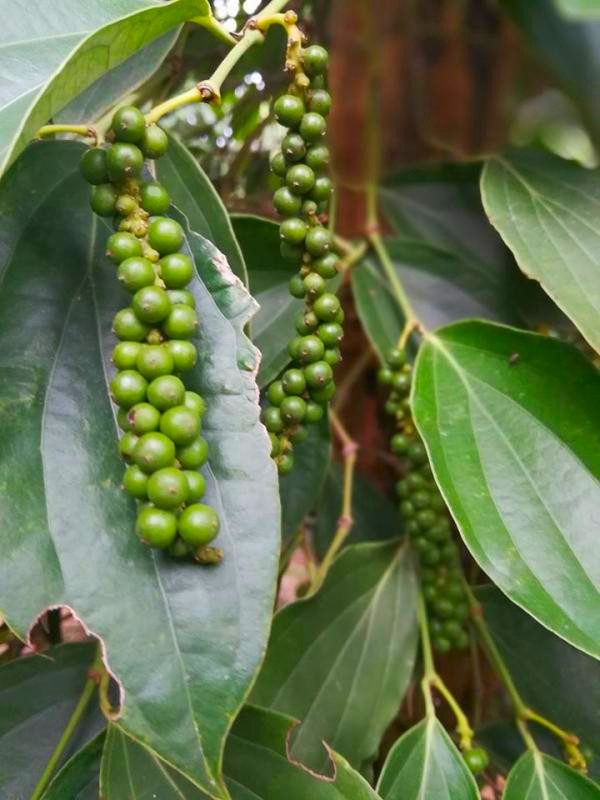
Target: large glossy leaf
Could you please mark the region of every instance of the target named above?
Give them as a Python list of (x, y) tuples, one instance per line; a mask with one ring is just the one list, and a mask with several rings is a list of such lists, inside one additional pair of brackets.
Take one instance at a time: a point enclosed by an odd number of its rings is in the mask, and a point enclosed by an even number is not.
[(294, 468), (290, 474), (280, 477), (280, 493), (282, 513), (282, 535), (284, 542), (295, 534), (306, 514), (315, 508), (325, 480), (331, 457), (331, 443), (328, 419), (325, 417), (320, 423), (310, 426), (307, 440), (294, 448)]
[[(542, 627), (495, 589), (489, 587), (478, 590), (478, 598), (483, 605), (487, 622), (517, 687), (528, 705), (579, 736), (584, 746), (596, 751), (600, 742), (600, 721), (597, 710), (600, 706), (600, 664), (594, 659), (574, 648)], [(600, 751), (589, 761), (590, 774), (600, 776)]]
[(175, 0), (165, 3), (154, 0), (109, 0), (105, 2), (82, 3), (78, 0), (64, 0), (59, 4), (48, 5), (44, 0), (20, 0), (12, 4), (10, 14), (5, 14), (0, 37), (0, 73), (3, 77), (0, 99), (0, 174), (24, 148), (38, 129), (47, 122), (71, 100), (86, 89), (103, 74), (184, 20), (197, 15), (211, 15), (208, 0)]
[(524, 273), (538, 280), (561, 309), (572, 319), (583, 334), (596, 349), (600, 349), (598, 318), (600, 311), (600, 258), (598, 251), (600, 240), (596, 224), (597, 212), (600, 207), (600, 170), (589, 170), (544, 152), (524, 150), (512, 152), (489, 161), (482, 175), (482, 196), (488, 216), (511, 249)]
[[(283, 797), (293, 800), (376, 800), (377, 796), (359, 774), (353, 771), (344, 759), (333, 751), (329, 752), (336, 779), (332, 781), (320, 780), (291, 762), (288, 757), (288, 736), (295, 723), (293, 719), (273, 712), (247, 706), (236, 721), (227, 742), (225, 758), (225, 771), (226, 781), (232, 800), (275, 800)], [(206, 797), (151, 753), (113, 727), (107, 737), (102, 767), (101, 794), (111, 800), (145, 800), (152, 797), (161, 800), (193, 800)]]
[(0, 564), (0, 609), (14, 629), (24, 638), (32, 621), (48, 604), (68, 604), (105, 643), (107, 659), (122, 688), (120, 725), (209, 790), (217, 793), (223, 739), (245, 695), (263, 653), (271, 615), (279, 542), (279, 505), (276, 475), (265, 430), (259, 422), (258, 391), (253, 377), (258, 357), (241, 330), (255, 306), (222, 255), (196, 233), (189, 236), (199, 275), (192, 284), (202, 324), (197, 340), (202, 357), (188, 384), (207, 397), (205, 433), (212, 451), (206, 471), (208, 502), (217, 508), (223, 525), (217, 542), (226, 551), (223, 563), (212, 570), (174, 561), (141, 547), (133, 532), (135, 508), (119, 487), (123, 469), (116, 452), (116, 430), (106, 384), (113, 341), (110, 329), (113, 312), (127, 301), (104, 255), (108, 225), (91, 217), (86, 188), (78, 175), (79, 144), (49, 141), (30, 148), (6, 177), (0, 199), (0, 268), (3, 278), (0, 301), (1, 378), (0, 383), (0, 477), (5, 499), (0, 508), (3, 559)]
[(105, 738), (105, 730), (73, 756), (55, 776), (43, 795), (43, 800), (98, 800), (99, 794), (99, 777), (101, 761)]
[(135, 90), (148, 80), (157, 71), (176, 41), (181, 29), (179, 27), (169, 31), (137, 52), (118, 66), (110, 70), (97, 79), (91, 86), (69, 103), (52, 118), (55, 122), (78, 123), (90, 123), (98, 119), (122, 98)]
[(574, 348), (549, 338), (481, 322), (466, 322), (445, 328), (428, 338), (418, 356), (412, 399), (415, 419), (426, 444), (437, 481), (469, 549), (482, 568), (511, 599), (560, 636), (591, 655), (600, 656), (600, 557), (594, 543), (600, 519), (600, 434), (598, 396), (600, 377), (594, 367)]
[(295, 318), (303, 306), (302, 301), (291, 297), (288, 288), (289, 279), (296, 273), (296, 267), (281, 259), (279, 227), (276, 222), (250, 215), (234, 215), (232, 219), (235, 232), (244, 254), (248, 268), (250, 290), (261, 308), (252, 323), (252, 338), (262, 355), (258, 381), (261, 388), (273, 381), (289, 362), (288, 343), (295, 331), (294, 324)]
[[(368, 480), (359, 474), (355, 474), (353, 486), (352, 504), (353, 526), (345, 542), (345, 546), (366, 541), (380, 541), (397, 537), (402, 531), (402, 521), (394, 503)], [(338, 463), (331, 465), (324, 484), (317, 509), (317, 517), (313, 532), (313, 542), (318, 556), (323, 557), (334, 535), (342, 509), (343, 469)]]
[(527, 753), (518, 761), (509, 774), (502, 800), (600, 800), (600, 787), (587, 778), (556, 759), (540, 753)]
[[(0, 705), (2, 709), (0, 716), (0, 795), (4, 798), (28, 798), (42, 774), (49, 758), (58, 743), (81, 694), (95, 655), (95, 644), (59, 645), (40, 656), (21, 658), (0, 668)], [(104, 723), (96, 703), (92, 700), (64, 754), (65, 760), (98, 732)]]
[(287, 606), (276, 615), (265, 662), (252, 696), (256, 704), (289, 714), (302, 721), (294, 737), (292, 752), (295, 758), (315, 769), (325, 770), (327, 766), (321, 742), (325, 741), (358, 768), (375, 757), (384, 731), (398, 709), (412, 673), (417, 641), (415, 607), (416, 587), (412, 561), (406, 547), (392, 542), (354, 545), (344, 550), (334, 563), (323, 586), (316, 595)]
[[(386, 240), (386, 245), (398, 275), (419, 318), (429, 329), (467, 317), (478, 317), (508, 322), (517, 320), (511, 286), (510, 265), (506, 263), (485, 263), (422, 241), (391, 238)], [(361, 322), (380, 357), (397, 342), (404, 325), (404, 320), (387, 277), (375, 258), (370, 255), (352, 270), (352, 288)]]
[(476, 800), (480, 797), (477, 786), (462, 757), (443, 727), (434, 716), (430, 716), (408, 731), (398, 740), (388, 755), (378, 782), (377, 791), (384, 800), (423, 800), (430, 798), (437, 800)]
[(598, 56), (600, 41), (600, 20), (567, 18), (557, 4), (561, 2), (563, 9), (568, 4), (584, 4), (596, 0), (537, 0), (525, 3), (520, 0), (501, 0), (501, 6), (507, 10), (515, 22), (522, 30), (533, 51), (555, 76), (564, 90), (577, 102), (596, 139), (600, 134), (600, 115), (595, 88), (600, 78), (600, 63)]
[(209, 240), (225, 255), (232, 271), (248, 287), (248, 276), (242, 252), (236, 238), (227, 210), (211, 182), (187, 148), (175, 138), (171, 138), (170, 146), (165, 156), (155, 163), (157, 176), (170, 192), (173, 202), (187, 217), (192, 230)]

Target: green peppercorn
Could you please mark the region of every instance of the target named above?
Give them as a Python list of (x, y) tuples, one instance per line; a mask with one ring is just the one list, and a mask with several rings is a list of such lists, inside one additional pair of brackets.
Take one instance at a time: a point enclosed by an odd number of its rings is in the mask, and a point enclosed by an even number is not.
[(106, 151), (98, 146), (87, 150), (82, 156), (80, 162), (80, 170), (82, 175), (87, 182), (93, 185), (107, 184), (109, 182), (108, 171), (106, 161)]
[(289, 128), (295, 128), (300, 124), (305, 112), (304, 104), (301, 98), (297, 96), (288, 94), (284, 94), (275, 101), (274, 108), (275, 117), (279, 123)]
[(130, 105), (123, 106), (116, 111), (113, 117), (111, 127), (117, 141), (123, 142), (134, 143), (140, 141), (144, 135), (145, 127), (145, 119), (143, 113), (135, 106)]

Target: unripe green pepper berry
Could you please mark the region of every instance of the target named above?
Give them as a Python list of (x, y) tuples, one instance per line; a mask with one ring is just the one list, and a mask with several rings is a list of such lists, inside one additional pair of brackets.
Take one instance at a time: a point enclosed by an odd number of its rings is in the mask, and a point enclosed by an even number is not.
[(194, 344), (186, 340), (171, 339), (163, 344), (169, 351), (173, 358), (175, 371), (182, 372), (191, 370), (195, 365), (197, 361), (197, 350)]
[(323, 418), (324, 414), (324, 410), (322, 405), (318, 404), (311, 400), (307, 402), (306, 407), (305, 422), (313, 424), (319, 422)]
[(295, 396), (288, 396), (282, 403), (279, 409), (281, 417), (285, 424), (290, 425), (300, 424), (304, 419), (306, 411), (306, 403), (301, 397)]
[(326, 203), (329, 201), (333, 188), (330, 178), (326, 176), (318, 176), (312, 189), (309, 194), (309, 197), (317, 203)]
[(165, 153), (168, 148), (169, 141), (166, 132), (157, 125), (153, 124), (145, 128), (143, 135), (140, 142), (140, 146), (145, 157), (149, 159), (158, 159)]
[(325, 291), (325, 282), (323, 278), (316, 273), (309, 273), (303, 280), (303, 286), (306, 294), (313, 298), (317, 297)]
[(131, 341), (122, 341), (117, 344), (113, 350), (112, 357), (112, 362), (118, 370), (136, 369), (137, 365), (137, 358), (142, 346), (140, 343)]
[(295, 163), (301, 161), (305, 157), (307, 148), (304, 140), (300, 134), (291, 132), (285, 136), (282, 142), (282, 151), (287, 162)]
[(162, 329), (167, 336), (173, 339), (188, 339), (194, 336), (198, 325), (198, 318), (195, 310), (187, 305), (177, 304), (172, 306), (170, 313), (164, 321), (162, 325)]
[(273, 406), (278, 407), (285, 398), (286, 394), (281, 380), (276, 380), (268, 386), (267, 395), (269, 403)]
[(407, 451), (407, 457), (412, 464), (417, 466), (427, 463), (427, 454), (424, 445), (418, 441), (410, 445)]
[(162, 255), (167, 255), (178, 251), (182, 245), (184, 240), (184, 231), (179, 223), (168, 217), (157, 217), (151, 221), (148, 227), (148, 241), (151, 247), (157, 251)]
[(175, 540), (177, 533), (177, 520), (174, 514), (168, 511), (157, 508), (148, 507), (140, 510), (136, 524), (136, 532), (141, 541), (152, 547), (160, 549), (165, 549), (172, 545)]
[[(294, 396), (303, 394), (306, 388), (306, 381), (303, 371), (298, 369), (293, 368), (286, 370), (281, 379), (281, 384), (283, 391), (286, 396)], [(281, 406), (281, 402), (277, 405)]]
[(300, 444), (306, 440), (308, 436), (308, 429), (303, 426), (299, 426), (290, 434), (289, 439), (294, 445)]
[(128, 409), (119, 408), (117, 411), (117, 422), (121, 430), (125, 432), (130, 432), (131, 428), (128, 419)]
[(340, 349), (336, 347), (332, 348), (326, 348), (323, 357), (323, 361), (325, 361), (329, 366), (333, 367), (342, 361), (342, 357)]
[(152, 404), (145, 402), (140, 402), (129, 409), (128, 416), (128, 420), (132, 431), (139, 436), (158, 430), (160, 422), (160, 412)]
[(388, 367), (383, 367), (378, 370), (377, 376), (377, 380), (380, 385), (390, 385), (393, 378), (394, 373)]
[(394, 453), (398, 455), (404, 455), (407, 453), (409, 446), (409, 441), (407, 437), (402, 434), (398, 433), (393, 436), (391, 443), (391, 448)]
[(326, 121), (324, 117), (319, 114), (312, 112), (307, 112), (302, 118), (299, 128), (299, 132), (302, 138), (308, 143), (314, 143), (320, 140), (324, 135), (326, 131)]
[(319, 326), (319, 320), (313, 312), (304, 310), (299, 313), (296, 318), (296, 331), (302, 335), (307, 335), (316, 331)]
[(117, 273), (118, 280), (124, 285), (126, 289), (133, 293), (137, 292), (141, 289), (152, 286), (155, 279), (154, 269), (152, 264), (149, 260), (140, 256), (128, 257), (120, 263)]
[(289, 188), (284, 186), (277, 189), (273, 196), (273, 204), (278, 213), (286, 217), (290, 217), (299, 213), (302, 207), (302, 201), (300, 197), (292, 193)]
[(288, 352), (290, 356), (293, 360), (297, 360), (298, 352), (299, 345), (302, 338), (301, 336), (297, 336), (292, 339), (288, 344)]
[(308, 386), (315, 389), (320, 389), (330, 383), (333, 379), (333, 372), (329, 364), (324, 361), (317, 361), (308, 365), (304, 370), (305, 379)]
[(147, 497), (147, 490), (148, 476), (135, 464), (129, 466), (124, 473), (123, 482), (123, 488), (136, 499), (145, 500)]
[(112, 182), (118, 183), (129, 177), (138, 177), (142, 170), (144, 159), (142, 152), (135, 144), (124, 142), (116, 142), (107, 149), (107, 166), (109, 176)]
[(80, 162), (80, 171), (85, 180), (89, 183), (93, 185), (107, 184), (109, 182), (108, 171), (106, 161), (106, 151), (98, 146), (87, 150), (82, 156)]
[(330, 155), (328, 147), (322, 143), (312, 145), (308, 150), (305, 158), (305, 162), (316, 174), (327, 168), (330, 160)]
[(340, 307), (340, 303), (337, 297), (331, 293), (324, 293), (315, 301), (313, 309), (319, 320), (326, 322), (337, 321), (337, 317)]
[(312, 264), (313, 269), (323, 278), (327, 280), (334, 278), (338, 272), (339, 258), (335, 253), (329, 252), (315, 260)]
[(122, 457), (127, 461), (131, 461), (136, 447), (139, 441), (139, 437), (133, 432), (126, 432), (119, 441), (119, 450)]
[(159, 269), (160, 275), (166, 286), (171, 289), (180, 289), (186, 286), (192, 279), (194, 271), (193, 263), (190, 257), (183, 253), (172, 253), (163, 257), (159, 262)]
[(205, 504), (192, 504), (183, 511), (178, 522), (178, 532), (182, 539), (189, 544), (195, 547), (199, 547), (210, 543), (218, 534), (220, 525), (218, 516), (213, 508)]
[(278, 456), (276, 463), (279, 474), (284, 475), (289, 474), (292, 470), (294, 465), (294, 461), (293, 456), (289, 453), (285, 453)]
[(303, 337), (298, 347), (298, 351), (297, 359), (303, 364), (307, 364), (318, 361), (322, 358), (325, 350), (324, 342), (318, 336), (312, 335), (308, 335)]
[(272, 172), (276, 175), (280, 177), (284, 177), (286, 173), (287, 169), (287, 164), (284, 156), (282, 152), (278, 151), (272, 154), (270, 158), (270, 168)]
[(332, 236), (330, 232), (322, 226), (316, 226), (309, 229), (306, 235), (305, 246), (308, 252), (315, 257), (320, 257), (329, 252), (332, 246)]
[(122, 408), (128, 409), (137, 403), (141, 402), (146, 398), (147, 382), (143, 376), (135, 370), (125, 370), (116, 374), (111, 382), (110, 387), (111, 393), (116, 403)]
[(170, 510), (176, 509), (184, 503), (188, 499), (189, 489), (187, 479), (182, 471), (172, 467), (168, 467), (156, 471), (149, 477), (147, 487), (147, 492), (149, 500), (156, 506), (161, 509)]
[(406, 394), (409, 392), (411, 384), (411, 377), (409, 373), (401, 372), (395, 372), (392, 378), (391, 384), (393, 389), (397, 392), (401, 394)]
[(283, 221), (280, 227), (280, 235), (283, 240), (293, 245), (297, 245), (302, 244), (307, 234), (307, 226), (305, 222), (299, 218), (295, 217), (291, 217)]
[(131, 215), (138, 207), (137, 201), (130, 195), (126, 194), (122, 194), (118, 196), (115, 206), (115, 209), (118, 214), (124, 217)]
[(184, 406), (195, 414), (200, 421), (206, 410), (206, 404), (202, 396), (195, 392), (189, 390), (185, 392)]
[(296, 298), (300, 299), (305, 298), (306, 292), (303, 279), (298, 275), (294, 275), (290, 280), (288, 286), (289, 291), (292, 296)]
[(138, 238), (130, 233), (120, 231), (111, 235), (107, 242), (106, 254), (114, 263), (118, 264), (130, 258), (142, 256), (142, 246)]
[(161, 411), (165, 411), (169, 408), (183, 404), (185, 399), (185, 386), (179, 378), (173, 375), (165, 375), (155, 379), (148, 385), (147, 396), (149, 402)]
[(168, 289), (167, 294), (172, 305), (179, 304), (188, 305), (189, 307), (194, 309), (196, 306), (195, 296), (190, 291), (183, 289)]
[(318, 89), (311, 92), (309, 96), (308, 105), (309, 111), (314, 112), (324, 117), (326, 117), (330, 112), (332, 103), (331, 96), (325, 89)]
[(263, 409), (261, 416), (263, 423), (268, 431), (277, 434), (283, 432), (284, 426), (279, 407), (268, 406)]
[(280, 454), (281, 450), (281, 443), (279, 437), (273, 433), (269, 433), (269, 438), (271, 445), (271, 450), (270, 454), (271, 458), (274, 458)]
[(206, 482), (204, 476), (199, 472), (191, 470), (187, 470), (183, 472), (188, 484), (188, 493), (187, 502), (190, 503), (200, 500), (204, 496), (206, 489)]
[(134, 296), (132, 302), (132, 306), (138, 318), (144, 322), (149, 323), (158, 323), (165, 319), (171, 312), (171, 304), (166, 291), (158, 286), (148, 286), (139, 290)]
[(299, 195), (305, 195), (312, 189), (315, 183), (315, 175), (312, 169), (305, 164), (296, 164), (288, 169), (286, 175), (286, 184), (292, 193)]
[(179, 447), (184, 447), (190, 444), (196, 439), (200, 432), (200, 420), (198, 415), (193, 411), (184, 405), (181, 405), (170, 408), (162, 414), (160, 421), (160, 430), (174, 442)]
[(315, 389), (311, 389), (310, 394), (312, 400), (320, 405), (327, 405), (335, 393), (335, 384), (333, 380), (321, 388)]
[(328, 323), (321, 323), (317, 330), (317, 335), (326, 347), (335, 347), (340, 343), (343, 337), (343, 330), (342, 326), (335, 322), (330, 322)]
[(489, 764), (489, 757), (487, 753), (483, 748), (478, 747), (466, 751), (463, 753), (463, 757), (473, 775), (484, 771)]
[(326, 49), (318, 45), (312, 45), (303, 51), (302, 59), (305, 73), (311, 77), (315, 77), (325, 73), (328, 66), (328, 53)]
[(406, 355), (405, 351), (398, 348), (393, 348), (388, 351), (386, 358), (387, 364), (393, 369), (398, 369), (402, 367), (406, 362)]
[(137, 359), (136, 366), (139, 372), (147, 379), (151, 381), (161, 376), (170, 375), (174, 369), (174, 360), (170, 351), (161, 345), (142, 345)]
[(133, 458), (136, 464), (146, 473), (151, 473), (163, 468), (172, 466), (175, 459), (175, 445), (168, 437), (159, 432), (151, 432), (141, 436), (133, 451)]
[(207, 461), (209, 452), (208, 444), (203, 437), (199, 436), (191, 444), (177, 449), (176, 454), (178, 460), (184, 470), (198, 469)]
[(274, 108), (275, 117), (279, 123), (289, 128), (295, 128), (300, 124), (305, 112), (304, 104), (301, 98), (294, 95), (284, 94), (275, 101)]
[(140, 141), (143, 137), (146, 125), (144, 115), (137, 107), (130, 105), (119, 108), (114, 114), (111, 125), (116, 141), (132, 143)]
[(151, 215), (163, 215), (168, 209), (170, 205), (170, 197), (163, 185), (156, 181), (150, 181), (141, 185), (140, 191), (142, 208)]
[(90, 205), (92, 209), (98, 216), (105, 217), (112, 217), (115, 212), (118, 193), (111, 183), (97, 185), (93, 188), (90, 201)]

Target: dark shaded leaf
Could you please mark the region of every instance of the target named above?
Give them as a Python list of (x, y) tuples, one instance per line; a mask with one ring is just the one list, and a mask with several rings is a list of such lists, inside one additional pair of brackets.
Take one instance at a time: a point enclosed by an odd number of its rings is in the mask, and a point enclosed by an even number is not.
[(43, 795), (43, 800), (98, 800), (99, 794), (99, 777), (101, 761), (105, 738), (104, 731), (75, 754), (56, 775)]
[(503, 796), (504, 800), (598, 800), (600, 796), (600, 787), (565, 764), (549, 756), (539, 753), (527, 753), (515, 765), (509, 774)]

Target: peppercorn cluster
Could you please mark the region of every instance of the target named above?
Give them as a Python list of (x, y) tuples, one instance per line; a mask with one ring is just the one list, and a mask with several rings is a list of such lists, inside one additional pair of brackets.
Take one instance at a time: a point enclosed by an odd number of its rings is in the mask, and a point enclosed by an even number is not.
[(435, 483), (425, 448), (415, 428), (412, 418), (409, 398), (412, 376), (412, 368), (403, 349), (394, 348), (387, 354), (386, 365), (378, 372), (378, 382), (390, 390), (385, 409), (394, 419), (397, 429), (390, 442), (392, 452), (404, 461), (405, 475), (396, 485), (396, 492), (400, 502), (400, 509), (414, 551), (418, 557), (423, 595), (427, 604), (430, 632), (434, 648), (442, 653), (467, 647), (469, 639), (464, 626), (468, 616), (468, 601), (464, 588), (458, 547), (453, 540), (451, 524), (445, 503)]
[(198, 353), (192, 341), (198, 326), (194, 295), (186, 288), (195, 272), (191, 258), (181, 251), (185, 234), (178, 222), (165, 215), (170, 205), (170, 196), (159, 182), (141, 179), (145, 160), (162, 156), (168, 148), (168, 135), (157, 125), (148, 126), (140, 109), (127, 105), (114, 113), (109, 146), (88, 149), (79, 163), (83, 177), (92, 185), (91, 206), (95, 214), (112, 219), (116, 231), (107, 240), (107, 256), (117, 267), (117, 277), (131, 297), (130, 303), (115, 314), (112, 328), (118, 340), (111, 357), (117, 371), (110, 384), (111, 397), (118, 406), (117, 419), (123, 434), (119, 443), (120, 454), (128, 464), (123, 481), (124, 489), (139, 502), (136, 531), (142, 542), (154, 548), (167, 549), (174, 556), (200, 555), (219, 532), (219, 517), (213, 508), (200, 502), (205, 492), (205, 479), (198, 470), (208, 458), (208, 446), (200, 431), (206, 402), (198, 393), (187, 391), (181, 375), (195, 366)]
[(274, 207), (284, 219), (280, 226), (281, 254), (284, 259), (298, 266), (298, 272), (290, 281), (289, 290), (292, 296), (304, 300), (304, 307), (296, 319), (296, 336), (289, 342), (290, 366), (267, 390), (267, 406), (263, 410), (263, 421), (270, 435), (273, 456), (281, 474), (289, 473), (293, 466), (293, 446), (307, 438), (306, 425), (320, 421), (335, 391), (333, 368), (341, 359), (339, 345), (342, 338), (344, 313), (335, 294), (327, 290), (327, 281), (335, 277), (338, 271), (338, 257), (333, 251), (333, 236), (323, 223), (328, 207), (333, 184), (326, 173), (329, 160), (328, 148), (323, 141), (327, 126), (326, 119), (331, 107), (331, 98), (326, 86), (328, 55), (324, 48), (313, 44), (301, 52), (302, 71), (296, 74), (292, 87), (275, 101), (274, 110), (277, 121), (288, 129), (280, 149), (271, 157), (271, 169), (282, 183), (273, 196)]

